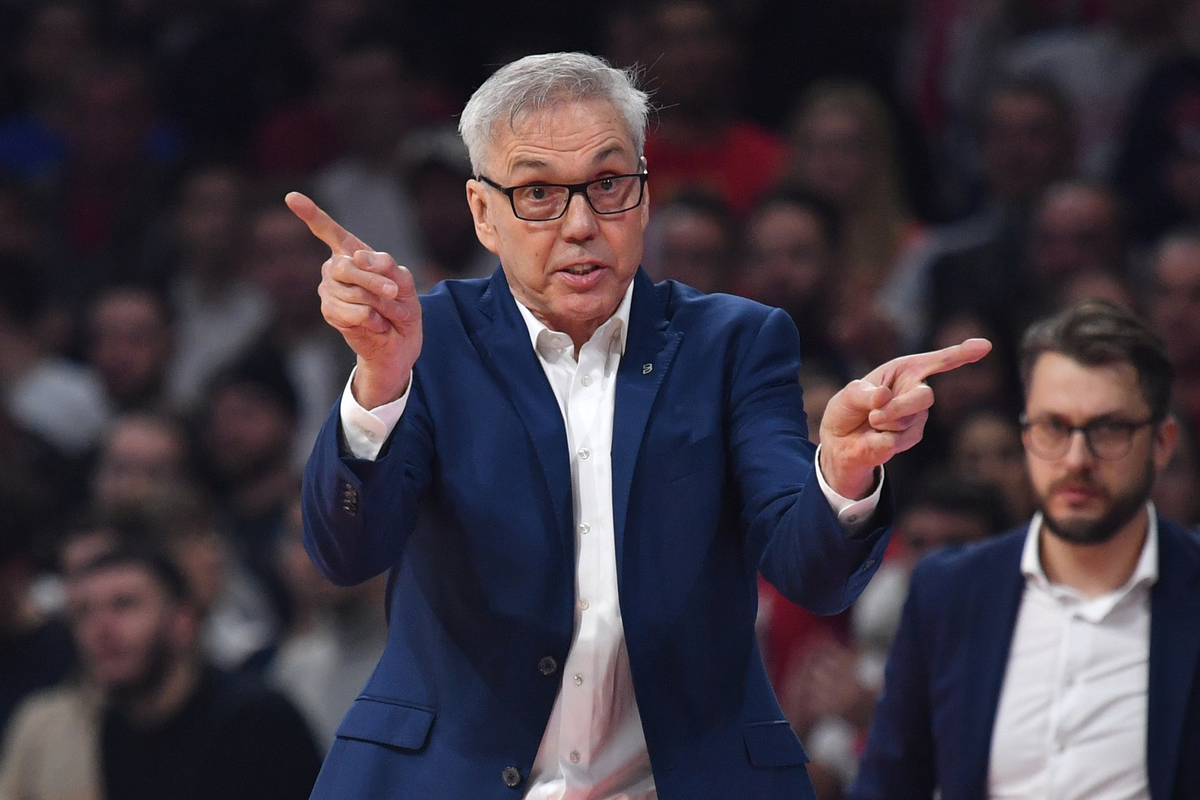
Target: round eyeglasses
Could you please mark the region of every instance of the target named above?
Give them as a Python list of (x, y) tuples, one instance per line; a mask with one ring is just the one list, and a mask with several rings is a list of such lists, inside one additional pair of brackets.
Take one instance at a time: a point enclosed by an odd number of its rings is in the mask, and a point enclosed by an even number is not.
[(597, 214), (606, 215), (618, 214), (635, 208), (641, 204), (648, 173), (642, 173), (608, 176), (581, 183), (565, 185), (539, 183), (505, 187), (482, 175), (475, 176), (475, 180), (485, 183), (508, 196), (515, 216), (524, 221), (550, 221), (560, 218), (565, 214), (572, 196), (577, 193), (583, 194), (592, 210)]
[(1130, 451), (1135, 433), (1142, 428), (1156, 424), (1161, 420), (1154, 417), (1139, 422), (1109, 418), (1094, 419), (1082, 425), (1071, 425), (1059, 418), (1051, 417), (1033, 420), (1022, 414), (1020, 420), (1026, 446), (1034, 455), (1047, 460), (1062, 458), (1068, 451), (1075, 432), (1082, 433), (1088, 449), (1093, 456), (1102, 460), (1115, 460), (1123, 457)]

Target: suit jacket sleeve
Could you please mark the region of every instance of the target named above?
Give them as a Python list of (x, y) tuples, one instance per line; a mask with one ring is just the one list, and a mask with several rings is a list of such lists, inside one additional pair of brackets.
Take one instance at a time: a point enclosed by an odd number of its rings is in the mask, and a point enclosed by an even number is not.
[(892, 514), (892, 500), (887, 485), (868, 528), (852, 538), (847, 535), (819, 485), (815, 470), (815, 447), (809, 442), (797, 379), (799, 370), (794, 323), (783, 311), (772, 310), (745, 356), (732, 382), (730, 440), (737, 480), (744, 497), (748, 540), (764, 577), (789, 599), (819, 614), (840, 613), (858, 597), (877, 567), (887, 543)]

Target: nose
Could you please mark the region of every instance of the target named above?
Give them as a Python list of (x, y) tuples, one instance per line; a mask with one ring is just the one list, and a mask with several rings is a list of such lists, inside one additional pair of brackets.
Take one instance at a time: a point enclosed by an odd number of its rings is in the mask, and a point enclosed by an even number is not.
[(1067, 451), (1062, 459), (1072, 466), (1081, 466), (1091, 463), (1095, 458), (1088, 444), (1084, 431), (1077, 429), (1070, 433)]
[(584, 195), (580, 192), (572, 195), (569, 199), (567, 209), (562, 219), (562, 226), (561, 231), (563, 239), (573, 242), (587, 241), (595, 236), (598, 230), (596, 215)]

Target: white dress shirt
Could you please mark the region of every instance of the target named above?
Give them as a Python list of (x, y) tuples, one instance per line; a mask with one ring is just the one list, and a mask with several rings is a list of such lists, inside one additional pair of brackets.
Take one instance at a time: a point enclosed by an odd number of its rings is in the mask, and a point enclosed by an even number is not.
[(1050, 582), (1041, 564), (1039, 543), (1042, 515), (1034, 515), (1026, 539), (1020, 566), (1026, 580), (993, 729), (987, 795), (994, 800), (1150, 800), (1146, 762), (1148, 664), (1150, 621), (1150, 590), (1158, 576), (1157, 522), (1153, 504), (1149, 504), (1149, 528), (1136, 568), (1124, 587), (1091, 599), (1069, 587)]
[[(531, 772), (526, 800), (654, 800), (657, 796), (632, 681), (619, 605), (612, 496), (611, 450), (617, 371), (625, 346), (633, 287), (631, 283), (617, 311), (575, 352), (569, 335), (551, 330), (518, 301), (534, 350), (557, 399), (564, 420), (570, 454), (576, 557), (574, 638), (562, 671), (564, 678)], [(340, 412), (346, 444), (355, 457), (374, 459), (401, 415), (408, 396), (368, 412), (355, 401), (351, 392), (353, 374), (343, 393)], [(871, 496), (856, 502), (832, 492), (817, 469), (818, 482), (849, 536), (865, 529), (881, 495), (882, 479)]]

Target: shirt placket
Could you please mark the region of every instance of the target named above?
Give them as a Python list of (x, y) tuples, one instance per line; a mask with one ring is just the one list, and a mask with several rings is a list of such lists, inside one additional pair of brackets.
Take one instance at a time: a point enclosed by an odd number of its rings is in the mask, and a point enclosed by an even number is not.
[(617, 594), (611, 492), (611, 454), (606, 443), (611, 441), (611, 414), (603, 414), (605, 392), (612, 389), (607, 385), (605, 365), (609, 354), (610, 337), (600, 335), (582, 346), (567, 397), (568, 431), (574, 487), (578, 487), (574, 505), (576, 518), (576, 638), (564, 668), (562, 695), (562, 720), (560, 746), (563, 775), (583, 782), (593, 761), (593, 728), (601, 711), (598, 692), (605, 682), (605, 653), (612, 649), (613, 626), (607, 622), (616, 611)]

